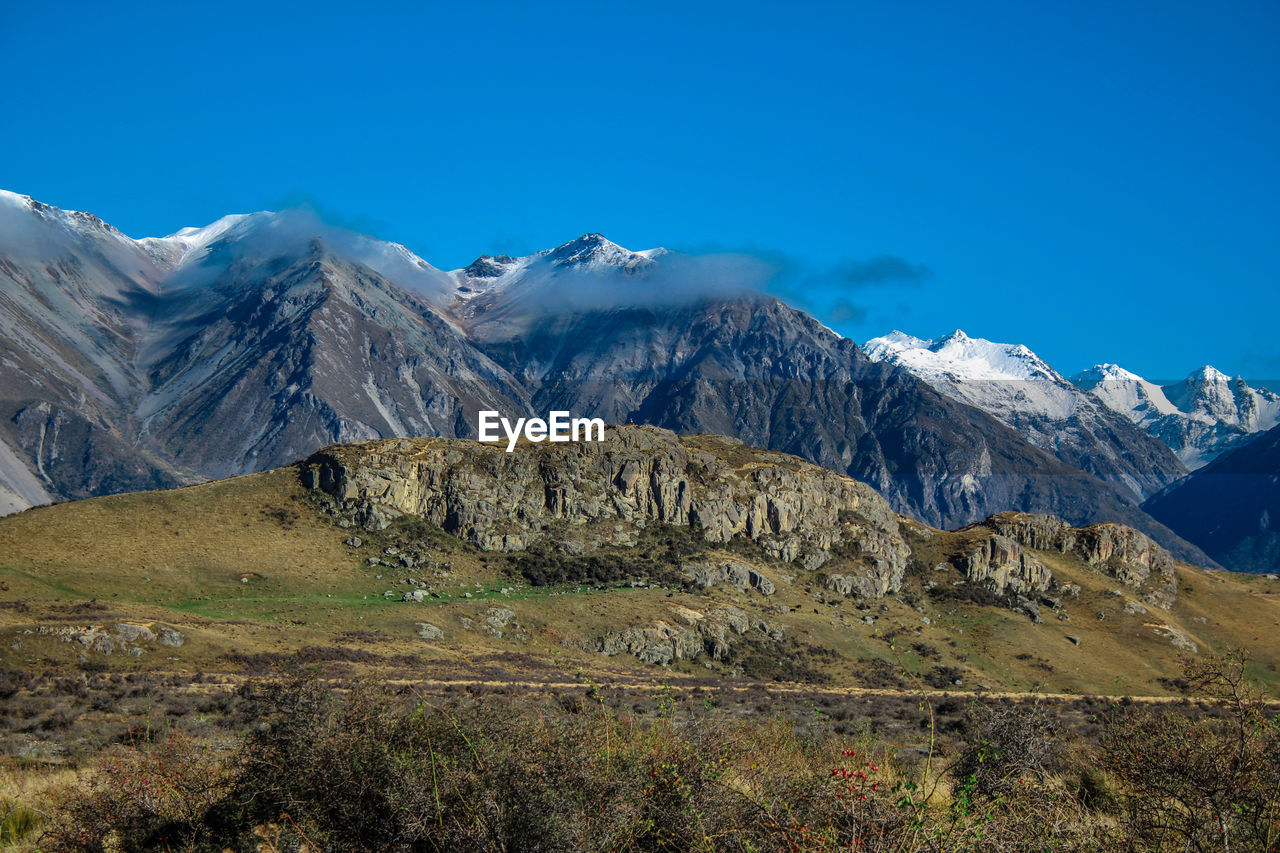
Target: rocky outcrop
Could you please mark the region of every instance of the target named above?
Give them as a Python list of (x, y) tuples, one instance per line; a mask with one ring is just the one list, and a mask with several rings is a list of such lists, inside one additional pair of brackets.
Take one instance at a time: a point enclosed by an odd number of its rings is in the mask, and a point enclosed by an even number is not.
[[(650, 427), (610, 426), (603, 442), (523, 444), (510, 454), (502, 446), (455, 439), (391, 440), (330, 447), (312, 456), (300, 467), (304, 485), (331, 495), (340, 513), (369, 528), (381, 528), (400, 515), (418, 516), (485, 550), (513, 552), (547, 539), (573, 554), (607, 545), (634, 545), (636, 531), (657, 523), (694, 528), (708, 543), (725, 544), (737, 538), (753, 541), (768, 557), (812, 569), (832, 563), (859, 579), (869, 595), (883, 595), (900, 587), (909, 552), (895, 516), (885, 500), (867, 485), (782, 454), (748, 448), (735, 440), (712, 436), (678, 437), (672, 432)], [(746, 576), (746, 585), (767, 595), (773, 586), (767, 578)]]
[(1015, 540), (999, 534), (994, 534), (978, 542), (976, 546), (955, 558), (955, 564), (971, 582), (978, 583), (1000, 594), (1036, 592), (1047, 590), (1052, 580), (1052, 573), (1042, 561), (1028, 552)]
[(89, 652), (96, 652), (106, 655), (119, 652), (138, 658), (149, 651), (155, 651), (155, 644), (176, 648), (184, 644), (185, 636), (174, 628), (153, 623), (118, 622), (110, 625), (64, 626), (37, 625), (34, 634), (54, 637), (63, 642), (80, 644), (83, 648), (82, 657)]
[(655, 620), (652, 624), (609, 633), (597, 642), (597, 651), (609, 657), (629, 652), (643, 662), (658, 665), (667, 665), (679, 661), (691, 661), (705, 655), (716, 661), (729, 660), (736, 639), (753, 631), (774, 640), (780, 640), (785, 635), (782, 629), (731, 605), (718, 607), (704, 613), (681, 606), (675, 606), (671, 618)]
[(682, 567), (685, 577), (697, 587), (705, 589), (715, 586), (727, 586), (743, 592), (753, 589), (765, 596), (773, 595), (776, 591), (775, 584), (766, 576), (752, 567), (737, 561), (728, 561), (720, 563), (712, 562), (689, 563)]
[(1008, 512), (990, 516), (982, 525), (1027, 547), (1039, 550), (1068, 550), (1062, 544), (1067, 541), (1068, 534), (1073, 528), (1063, 520), (1051, 515)]
[(980, 525), (1027, 547), (1045, 551), (1056, 551), (1073, 556), (1130, 587), (1143, 590), (1146, 602), (1166, 609), (1172, 605), (1176, 592), (1176, 574), (1173, 560), (1166, 551), (1142, 532), (1120, 524), (1104, 523), (1076, 528), (1053, 516), (1018, 513), (1002, 513), (989, 518)]

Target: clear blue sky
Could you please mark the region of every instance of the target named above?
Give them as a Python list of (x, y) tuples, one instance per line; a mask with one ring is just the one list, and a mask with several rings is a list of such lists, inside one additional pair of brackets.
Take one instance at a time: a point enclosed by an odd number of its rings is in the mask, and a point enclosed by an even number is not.
[(1274, 2), (852, 3), (320, 3), (54, 4), (0, 2), (0, 186), (67, 208), (91, 210), (134, 236), (162, 234), (229, 213), (309, 202), (335, 222), (405, 243), (439, 267), (461, 266), (483, 252), (525, 252), (596, 230), (631, 248), (747, 249), (779, 259), (785, 274), (774, 286), (858, 341), (896, 327), (924, 337), (961, 327), (972, 335), (1026, 343), (1066, 373), (1106, 359), (1153, 377), (1179, 376), (1203, 362), (1252, 377), (1280, 377), (1280, 5)]

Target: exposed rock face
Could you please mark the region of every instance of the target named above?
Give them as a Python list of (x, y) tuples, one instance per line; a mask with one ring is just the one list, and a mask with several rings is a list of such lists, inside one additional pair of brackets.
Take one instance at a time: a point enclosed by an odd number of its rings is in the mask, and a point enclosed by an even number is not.
[(38, 625), (36, 631), (39, 635), (51, 635), (66, 643), (77, 642), (85, 648), (83, 654), (92, 651), (107, 655), (117, 651), (136, 658), (154, 649), (153, 644), (158, 643), (163, 646), (176, 647), (183, 645), (185, 638), (181, 632), (166, 626), (158, 626), (153, 623), (118, 622), (112, 627), (100, 625), (76, 626), (58, 626)]
[(1024, 546), (1041, 550), (1053, 550), (1072, 555), (1127, 585), (1144, 591), (1146, 602), (1166, 609), (1172, 605), (1176, 591), (1175, 565), (1167, 552), (1143, 533), (1119, 524), (1103, 523), (1077, 529), (1052, 516), (1017, 513), (1002, 513), (986, 520), (982, 525)]
[[(526, 445), (509, 454), (501, 446), (461, 440), (393, 440), (327, 448), (308, 459), (301, 470), (304, 483), (331, 495), (344, 513), (372, 528), (404, 513), (421, 517), (487, 551), (520, 551), (545, 538), (574, 551), (610, 544), (632, 545), (635, 530), (654, 524), (693, 527), (710, 543), (724, 544), (739, 536), (756, 543), (770, 557), (814, 568), (833, 560), (835, 549), (845, 572), (857, 575), (869, 595), (883, 595), (900, 587), (909, 551), (887, 502), (867, 485), (782, 454), (748, 449), (736, 440), (705, 436), (681, 438), (665, 430), (648, 427), (608, 427), (605, 442)], [(769, 579), (750, 571), (741, 580), (766, 595), (773, 591)], [(713, 582), (740, 573), (731, 567), (705, 567), (703, 581)]]
[(992, 516), (982, 523), (997, 533), (1015, 540), (1024, 546), (1040, 550), (1065, 550), (1059, 547), (1071, 526), (1061, 519), (1050, 515), (1007, 512)]
[(646, 663), (664, 665), (683, 660), (694, 660), (705, 654), (715, 661), (724, 661), (730, 657), (735, 638), (754, 630), (774, 640), (782, 639), (783, 630), (758, 618), (749, 617), (742, 609), (730, 606), (721, 606), (704, 613), (683, 607), (673, 608), (673, 618), (656, 620), (649, 626), (628, 628), (619, 632), (611, 632), (597, 642), (597, 650), (608, 657), (628, 652)]
[(1047, 589), (1052, 579), (1051, 571), (1042, 561), (1030, 554), (1017, 542), (1003, 535), (995, 534), (981, 541), (976, 548), (957, 558), (957, 564), (969, 580), (984, 585), (998, 593), (1040, 591)]
[(734, 560), (720, 563), (713, 562), (691, 563), (682, 567), (686, 577), (697, 586), (704, 589), (719, 585), (727, 585), (744, 592), (753, 589), (766, 596), (773, 595), (776, 591), (776, 587), (770, 579), (758, 571), (745, 564)]

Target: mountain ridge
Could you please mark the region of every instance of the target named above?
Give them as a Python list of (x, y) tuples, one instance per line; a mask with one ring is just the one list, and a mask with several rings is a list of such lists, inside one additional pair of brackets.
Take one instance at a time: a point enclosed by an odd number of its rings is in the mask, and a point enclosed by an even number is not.
[[(326, 226), (310, 214), (244, 214), (147, 242), (153, 253), (93, 217), (67, 215), (93, 233), (83, 241), (64, 241), (57, 266), (10, 251), (30, 274), (2, 284), (25, 298), (11, 302), (10, 313), (45, 336), (45, 375), (20, 395), (5, 387), (4, 397), (38, 398), (41, 386), (60, 387), (61, 417), (102, 383), (70, 363), (105, 364), (119, 389), (102, 400), (79, 437), (28, 466), (52, 486), (51, 465), (63, 479), (50, 496), (82, 496), (104, 488), (145, 488), (271, 468), (305, 456), (321, 444), (404, 434), (472, 435), (480, 407), (525, 416), (552, 404), (615, 422), (640, 420), (689, 432), (724, 432), (801, 455), (877, 486), (901, 509), (937, 525), (959, 526), (1008, 508), (1053, 512), (1075, 523), (1120, 519), (1147, 528), (1183, 557), (1209, 560), (1138, 510), (1135, 498), (1039, 451), (981, 411), (942, 396), (906, 372), (871, 365), (858, 348), (804, 313), (743, 287), (743, 266), (724, 270), (661, 249), (634, 253), (593, 234), (533, 255), (483, 265), (490, 284), (461, 299), (460, 287), (481, 270), (440, 271), (405, 248)], [(29, 459), (54, 422), (16, 413), (0, 426), (11, 451)], [(32, 291), (74, 296), (70, 331), (24, 316)], [(94, 472), (95, 454), (109, 439), (120, 443), (118, 471)], [(100, 239), (126, 264), (98, 263)], [(111, 343), (94, 349), (91, 333)], [(162, 271), (153, 254), (175, 265)]]
[(1250, 437), (1280, 424), (1280, 395), (1265, 388), (1253, 388), (1241, 377), (1231, 378), (1207, 364), (1192, 371), (1185, 379), (1161, 386), (1113, 364), (1099, 364), (1073, 377), (1071, 382), (1093, 394), (1105, 404), (1169, 445), (1191, 471), (1202, 467), (1223, 453), (1248, 441)]
[(1066, 379), (1026, 346), (993, 342), (956, 331), (933, 342), (897, 332), (870, 340), (864, 345), (869, 358), (897, 365), (916, 375), (942, 393), (987, 412), (1063, 462), (1086, 471), (1127, 490), (1136, 500), (1143, 500), (1188, 473), (1168, 447)]

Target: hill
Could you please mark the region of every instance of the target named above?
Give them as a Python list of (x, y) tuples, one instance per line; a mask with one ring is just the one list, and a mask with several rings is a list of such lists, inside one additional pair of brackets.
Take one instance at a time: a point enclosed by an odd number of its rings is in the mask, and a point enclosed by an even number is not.
[(34, 509), (0, 520), (2, 665), (34, 671), (91, 668), (240, 672), (269, 669), (296, 654), (404, 678), (513, 678), (519, 673), (588, 671), (605, 677), (650, 679), (699, 673), (729, 679), (801, 681), (841, 688), (929, 685), (935, 689), (1130, 694), (1175, 694), (1180, 655), (1247, 645), (1255, 651), (1256, 676), (1275, 692), (1280, 653), (1270, 641), (1280, 620), (1280, 582), (1177, 564), (1143, 533), (1109, 523), (1079, 529), (1045, 516), (1004, 514), (953, 532), (936, 530), (898, 515), (866, 485), (792, 457), (712, 436), (683, 437), (653, 428), (610, 427), (605, 443), (519, 445), (515, 453), (461, 439), (388, 440), (329, 448), (292, 467), (173, 490), (111, 496)]

